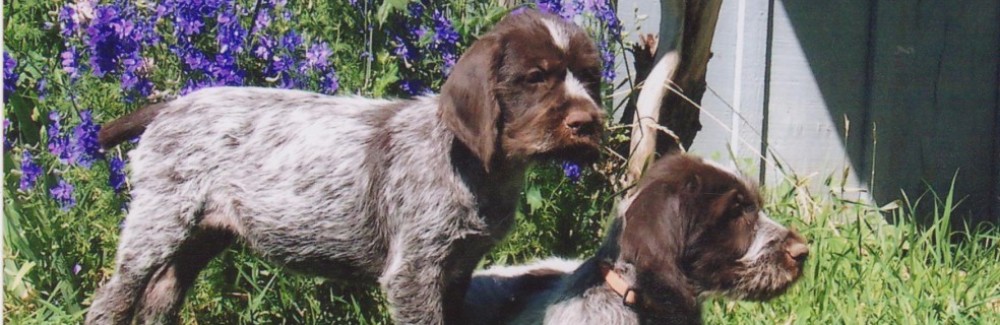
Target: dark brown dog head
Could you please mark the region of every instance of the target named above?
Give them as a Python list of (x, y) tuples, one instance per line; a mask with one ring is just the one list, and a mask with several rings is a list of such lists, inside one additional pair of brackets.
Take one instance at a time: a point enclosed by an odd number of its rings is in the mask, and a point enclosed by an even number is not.
[(507, 16), (488, 33), (475, 42), (460, 59), (442, 88), (440, 114), (447, 126), (466, 147), (483, 163), (487, 170), (497, 161), (513, 160), (522, 161), (541, 158), (557, 158), (587, 161), (597, 157), (601, 133), (603, 111), (599, 108), (600, 60), (596, 47), (581, 28), (555, 16), (531, 10), (524, 10)]
[(634, 265), (641, 283), (644, 275), (651, 281), (682, 293), (688, 302), (693, 302), (697, 295), (718, 292), (735, 299), (766, 300), (781, 294), (800, 277), (808, 252), (804, 238), (767, 217), (761, 209), (762, 200), (756, 187), (722, 166), (687, 155), (676, 155), (663, 158), (653, 164), (640, 181), (637, 193), (623, 215), (624, 224), (619, 241), (621, 258)]

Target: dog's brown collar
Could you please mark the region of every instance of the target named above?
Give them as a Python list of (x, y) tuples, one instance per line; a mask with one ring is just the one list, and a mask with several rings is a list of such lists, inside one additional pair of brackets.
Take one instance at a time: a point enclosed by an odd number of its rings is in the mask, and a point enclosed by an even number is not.
[(630, 307), (635, 305), (637, 298), (637, 292), (619, 273), (614, 270), (612, 266), (605, 264), (601, 264), (600, 268), (606, 284), (612, 290), (622, 297), (623, 304)]

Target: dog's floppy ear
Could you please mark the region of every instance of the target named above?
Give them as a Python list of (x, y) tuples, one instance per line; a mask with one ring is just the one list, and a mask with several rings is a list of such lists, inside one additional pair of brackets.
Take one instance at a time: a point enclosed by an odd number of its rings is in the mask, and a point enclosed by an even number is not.
[(637, 266), (645, 266), (654, 268), (675, 265), (684, 248), (684, 236), (681, 215), (681, 202), (678, 196), (662, 184), (653, 183), (646, 186), (636, 195), (624, 214), (624, 228), (621, 235), (620, 243), (622, 255), (628, 259), (635, 258)]
[(498, 145), (500, 109), (495, 94), (496, 78), (500, 63), (500, 36), (496, 34), (488, 34), (474, 43), (456, 64), (441, 90), (439, 113), (447, 128), (482, 162), (485, 169), (489, 171)]
[(654, 182), (642, 188), (624, 213), (624, 225), (619, 241), (621, 257), (635, 266), (637, 271), (637, 285), (646, 292), (640, 292), (640, 303), (649, 305), (643, 308), (659, 309), (663, 306), (655, 306), (656, 302), (669, 301), (676, 314), (682, 315), (697, 311), (696, 295), (688, 283), (680, 264), (686, 245), (685, 229), (689, 221), (685, 215), (684, 198), (675, 191), (689, 191), (692, 185), (700, 187), (699, 183), (686, 183), (677, 188), (670, 188), (661, 182)]

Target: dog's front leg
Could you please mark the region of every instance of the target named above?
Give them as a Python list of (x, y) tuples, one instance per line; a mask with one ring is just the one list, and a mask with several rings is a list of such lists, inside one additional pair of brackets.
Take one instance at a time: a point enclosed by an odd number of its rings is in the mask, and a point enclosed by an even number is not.
[(382, 277), (381, 284), (392, 310), (392, 316), (396, 324), (425, 324), (436, 325), (445, 323), (444, 308), (444, 294), (445, 290), (444, 271), (442, 263), (434, 263), (435, 259), (424, 256), (410, 256), (405, 257)]
[(468, 233), (457, 239), (443, 240), (439, 237), (425, 237), (421, 240), (398, 246), (407, 248), (399, 253), (391, 253), (387, 267), (380, 281), (392, 309), (392, 316), (397, 324), (461, 324), (463, 301), (473, 271), (481, 257), (492, 247), (493, 241), (488, 237)]

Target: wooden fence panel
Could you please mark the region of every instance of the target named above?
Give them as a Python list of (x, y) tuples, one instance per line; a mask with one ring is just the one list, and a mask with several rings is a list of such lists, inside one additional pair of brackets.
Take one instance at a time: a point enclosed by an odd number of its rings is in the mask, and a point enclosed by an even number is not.
[[(723, 2), (707, 74), (708, 90), (703, 98), (702, 128), (691, 151), (727, 162), (731, 145), (741, 165), (754, 174), (763, 169), (766, 183), (775, 184), (783, 179), (782, 173), (755, 160), (762, 131), (772, 151), (800, 177), (810, 177), (813, 189), (827, 190), (822, 180), (850, 168), (846, 184), (836, 181), (832, 190), (849, 199), (873, 200), (880, 205), (900, 198), (900, 190), (917, 197), (929, 187), (944, 195), (957, 171), (956, 194), (964, 200), (959, 213), (975, 220), (1000, 222), (1000, 76), (1000, 1), (972, 0), (897, 1), (732, 0)], [(618, 2), (624, 26), (635, 26), (634, 10), (649, 14), (642, 31), (656, 31), (658, 3), (635, 0)], [(872, 193), (852, 189), (873, 189)]]

